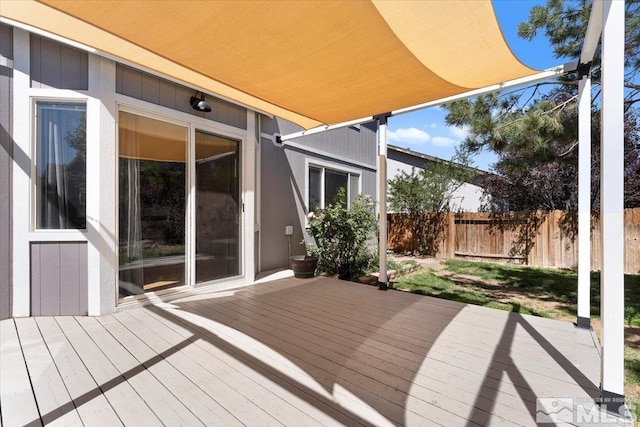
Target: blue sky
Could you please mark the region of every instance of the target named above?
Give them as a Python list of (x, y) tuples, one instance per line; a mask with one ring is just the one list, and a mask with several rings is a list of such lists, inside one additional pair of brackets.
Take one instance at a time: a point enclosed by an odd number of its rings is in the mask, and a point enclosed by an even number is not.
[[(388, 137), (390, 144), (446, 159), (450, 159), (455, 152), (455, 148), (464, 137), (465, 133), (463, 129), (452, 127), (447, 127), (444, 121), (446, 111), (437, 107), (391, 117), (389, 120)], [(521, 39), (517, 36), (517, 27), (519, 23), (527, 20), (529, 12), (534, 5), (545, 4), (546, 0), (493, 0), (494, 8), (505, 38), (514, 53), (525, 65), (538, 69), (546, 69), (560, 64), (566, 61), (554, 58), (552, 50), (544, 36), (539, 34), (535, 39), (528, 41)], [(489, 170), (490, 164), (495, 161), (495, 157), (492, 153), (484, 151), (473, 158), (473, 165), (484, 170)]]

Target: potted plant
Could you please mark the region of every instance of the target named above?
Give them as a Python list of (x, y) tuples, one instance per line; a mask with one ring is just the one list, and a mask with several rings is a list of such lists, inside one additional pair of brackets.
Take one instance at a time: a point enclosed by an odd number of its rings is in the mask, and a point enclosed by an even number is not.
[(315, 271), (317, 267), (318, 262), (318, 258), (314, 256), (304, 255), (295, 255), (290, 257), (290, 264), (294, 274), (295, 278), (310, 278), (315, 275)]

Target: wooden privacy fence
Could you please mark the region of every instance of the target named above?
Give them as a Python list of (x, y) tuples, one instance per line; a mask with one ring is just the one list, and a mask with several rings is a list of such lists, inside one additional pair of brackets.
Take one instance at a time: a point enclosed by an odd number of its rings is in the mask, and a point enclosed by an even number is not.
[[(499, 262), (511, 262), (543, 267), (552, 267), (576, 269), (578, 262), (578, 252), (577, 213), (560, 211), (543, 212), (474, 213), (448, 213), (426, 215), (423, 219), (423, 227), (428, 227), (429, 244), (421, 246), (428, 248), (428, 254), (440, 258), (453, 258)], [(640, 208), (625, 209), (624, 219), (625, 245), (625, 273), (640, 274)], [(398, 253), (406, 253), (417, 247), (405, 214), (389, 214), (389, 247)], [(599, 215), (593, 213), (591, 220), (591, 270), (601, 270), (602, 253)]]

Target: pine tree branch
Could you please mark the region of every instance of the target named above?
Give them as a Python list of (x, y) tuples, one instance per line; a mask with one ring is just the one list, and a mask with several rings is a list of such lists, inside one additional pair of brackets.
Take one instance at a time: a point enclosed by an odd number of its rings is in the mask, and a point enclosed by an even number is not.
[(579, 143), (579, 141), (575, 141), (566, 151), (558, 155), (559, 157), (563, 157), (567, 155), (573, 151), (575, 147), (577, 147)]
[[(552, 113), (557, 110), (561, 110), (569, 104), (577, 99), (577, 95), (574, 95), (561, 103), (557, 105), (553, 108), (547, 111), (542, 112), (541, 115), (548, 115)], [(501, 125), (496, 128), (496, 131), (499, 131), (504, 128), (510, 126), (527, 118), (526, 115), (507, 123)]]

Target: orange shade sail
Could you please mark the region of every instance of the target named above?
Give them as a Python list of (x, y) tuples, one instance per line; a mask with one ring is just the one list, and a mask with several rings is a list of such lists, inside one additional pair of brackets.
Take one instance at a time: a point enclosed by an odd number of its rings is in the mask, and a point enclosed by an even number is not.
[(518, 61), (507, 46), (496, 19), (490, 0), (442, 1), (431, 0), (393, 1), (363, 0), (328, 1), (242, 1), (146, 1), (2, 0), (0, 16), (82, 44), (101, 53), (165, 75), (191, 86), (294, 122), (307, 129), (321, 125), (330, 125), (416, 105), (537, 73)]

